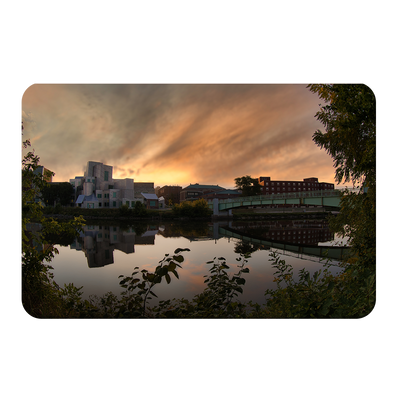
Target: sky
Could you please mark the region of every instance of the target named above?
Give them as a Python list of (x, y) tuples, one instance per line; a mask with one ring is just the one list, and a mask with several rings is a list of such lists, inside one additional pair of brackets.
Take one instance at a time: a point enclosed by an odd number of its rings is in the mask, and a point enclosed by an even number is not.
[(40, 156), (40, 163), (55, 173), (53, 182), (62, 182), (83, 174), (87, 161), (97, 161), (113, 166), (113, 178), (132, 178), (138, 182), (154, 182), (155, 186), (174, 185), (186, 186), (192, 183), (219, 185), (226, 188), (234, 188), (234, 178), (246, 175), (254, 177), (269, 176), (273, 180), (302, 180), (309, 177), (318, 177), (319, 181), (335, 183), (332, 158), (312, 141), (312, 136), (316, 129), (325, 129), (315, 118), (315, 113), (319, 110), (321, 101), (316, 94), (311, 93), (304, 84), (289, 85), (267, 84), (115, 84), (36, 84), (27, 88), (22, 99), (23, 140), (30, 139), (36, 155)]

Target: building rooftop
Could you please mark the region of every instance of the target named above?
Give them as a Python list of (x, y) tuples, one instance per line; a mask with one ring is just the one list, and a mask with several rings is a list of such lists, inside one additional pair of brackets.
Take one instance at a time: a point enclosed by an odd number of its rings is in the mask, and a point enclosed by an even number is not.
[(190, 189), (208, 189), (221, 190), (225, 190), (224, 188), (219, 186), (220, 185), (201, 185), (197, 183), (195, 184), (191, 184), (183, 189), (185, 190)]
[(158, 198), (156, 194), (142, 193), (140, 194), (147, 200), (158, 200)]

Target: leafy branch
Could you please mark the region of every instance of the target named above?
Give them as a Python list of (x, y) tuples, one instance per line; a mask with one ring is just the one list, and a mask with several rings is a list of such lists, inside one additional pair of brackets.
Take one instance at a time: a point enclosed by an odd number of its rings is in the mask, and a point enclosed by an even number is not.
[[(185, 260), (181, 252), (190, 251), (190, 249), (177, 248), (172, 256), (168, 254), (160, 261), (154, 272), (150, 272), (145, 269), (139, 271), (139, 267), (135, 267), (131, 276), (120, 275), (119, 278), (123, 278), (120, 282), (121, 287), (127, 289), (123, 294), (120, 307), (118, 311), (121, 316), (128, 317), (146, 317), (146, 306), (152, 298), (151, 296), (158, 297), (153, 290), (154, 286), (161, 283), (163, 277), (168, 285), (171, 281), (170, 272), (179, 280), (177, 268), (182, 268), (180, 264)], [(141, 273), (141, 279), (136, 275)]]

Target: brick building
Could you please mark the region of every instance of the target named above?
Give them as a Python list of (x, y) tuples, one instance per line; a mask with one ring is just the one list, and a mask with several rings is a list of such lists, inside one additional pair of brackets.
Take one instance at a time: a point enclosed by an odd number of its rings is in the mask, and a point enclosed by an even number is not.
[(180, 202), (180, 193), (183, 187), (179, 186), (171, 186), (167, 185), (169, 186), (164, 186), (155, 190), (158, 197), (164, 197), (165, 203), (168, 207), (170, 199), (173, 204), (176, 204)]
[(303, 179), (303, 181), (285, 181), (281, 180), (277, 181), (273, 181), (268, 177), (259, 177), (258, 180), (262, 188), (262, 195), (273, 194), (279, 194), (291, 192), (317, 191), (320, 190), (334, 190), (334, 184), (330, 183), (322, 182), (318, 182), (318, 178), (315, 177)]

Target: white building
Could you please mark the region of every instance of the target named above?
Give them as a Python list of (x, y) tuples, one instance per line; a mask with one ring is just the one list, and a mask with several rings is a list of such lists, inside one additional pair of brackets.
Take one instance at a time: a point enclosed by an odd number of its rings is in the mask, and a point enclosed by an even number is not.
[(76, 204), (81, 207), (86, 208), (118, 208), (126, 204), (129, 208), (134, 207), (136, 200), (144, 204), (144, 199), (141, 193), (145, 184), (148, 193), (155, 193), (154, 188), (154, 183), (138, 183), (140, 190), (135, 197), (134, 180), (130, 178), (122, 179), (113, 179), (113, 167), (99, 162), (89, 161), (84, 172), (84, 176), (79, 176), (69, 180), (75, 189)]

